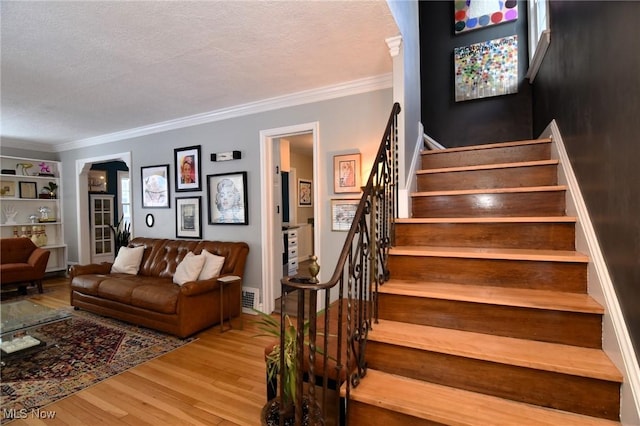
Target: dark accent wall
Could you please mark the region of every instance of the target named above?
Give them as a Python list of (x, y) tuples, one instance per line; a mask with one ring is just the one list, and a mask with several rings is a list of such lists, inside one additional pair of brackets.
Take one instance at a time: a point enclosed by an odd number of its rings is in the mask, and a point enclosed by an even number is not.
[(118, 171), (129, 171), (129, 170), (125, 162), (119, 161), (109, 161), (111, 162), (97, 163), (92, 165), (90, 170), (103, 170), (107, 172), (107, 194), (114, 195), (114, 209), (115, 215), (113, 219), (114, 223), (112, 224), (116, 225), (120, 218), (118, 215), (119, 202), (118, 191)]
[(550, 1), (551, 44), (533, 85), (534, 135), (538, 135), (552, 119), (556, 119), (592, 220), (637, 354), (640, 348), (640, 28), (637, 19), (640, 14), (640, 2), (634, 1)]
[[(518, 1), (519, 19), (515, 21), (463, 33), (459, 35), (454, 35), (454, 1), (449, 1), (419, 1), (421, 68), (422, 122), (427, 134), (446, 147), (463, 146), (532, 138), (532, 134), (530, 85), (524, 77), (526, 73), (528, 64), (526, 2)], [(518, 52), (519, 82), (518, 93), (508, 95), (458, 102), (454, 101), (453, 54), (454, 48), (507, 36), (518, 35)]]

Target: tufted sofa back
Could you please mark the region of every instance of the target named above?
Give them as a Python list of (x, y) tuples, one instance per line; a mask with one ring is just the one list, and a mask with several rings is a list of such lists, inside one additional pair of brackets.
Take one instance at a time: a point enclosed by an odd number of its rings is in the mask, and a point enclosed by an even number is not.
[(138, 274), (144, 276), (170, 277), (174, 275), (177, 266), (190, 250), (197, 255), (204, 249), (211, 253), (226, 258), (220, 275), (236, 275), (242, 277), (249, 248), (247, 244), (243, 242), (203, 241), (159, 239), (139, 237), (131, 240), (129, 247), (145, 246), (145, 250)]

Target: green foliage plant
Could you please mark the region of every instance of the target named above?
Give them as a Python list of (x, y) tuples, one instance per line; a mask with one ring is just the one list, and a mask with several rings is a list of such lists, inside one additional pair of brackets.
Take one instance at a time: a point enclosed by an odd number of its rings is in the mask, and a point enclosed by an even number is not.
[(131, 222), (125, 222), (122, 215), (120, 219), (115, 226), (109, 225), (111, 229), (114, 234), (115, 243), (117, 248), (122, 247), (126, 247), (129, 243), (131, 236), (130, 227), (131, 229)]
[[(289, 406), (293, 404), (296, 391), (297, 363), (296, 365), (297, 336), (297, 331), (289, 316), (285, 314), (284, 319), (284, 351), (282, 351), (284, 358), (284, 371), (281, 378), (284, 382), (284, 390), (281, 398), (283, 406)], [(281, 341), (281, 327), (280, 322), (270, 315), (256, 310), (260, 318), (257, 322), (258, 327), (263, 333), (256, 336), (269, 336), (277, 338), (279, 342)], [(277, 343), (266, 357), (267, 377), (270, 382), (280, 373), (281, 358), (280, 342)], [(309, 326), (308, 320), (304, 325), (303, 335), (307, 335)]]

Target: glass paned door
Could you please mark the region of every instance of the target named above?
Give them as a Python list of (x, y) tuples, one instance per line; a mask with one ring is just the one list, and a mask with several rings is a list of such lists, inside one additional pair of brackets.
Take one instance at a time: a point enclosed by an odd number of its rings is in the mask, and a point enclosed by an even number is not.
[(92, 239), (91, 244), (92, 250), (91, 259), (92, 263), (109, 262), (114, 260), (114, 248), (113, 234), (110, 227), (113, 223), (114, 205), (114, 195), (99, 195), (91, 194), (91, 210), (90, 214), (91, 224), (91, 233)]

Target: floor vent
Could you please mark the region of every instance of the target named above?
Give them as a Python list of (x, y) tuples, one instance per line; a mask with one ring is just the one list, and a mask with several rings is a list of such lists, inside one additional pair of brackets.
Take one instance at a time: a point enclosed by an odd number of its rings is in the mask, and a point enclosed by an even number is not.
[(259, 309), (259, 289), (247, 287), (242, 287), (242, 307), (243, 313), (256, 314), (252, 309)]

